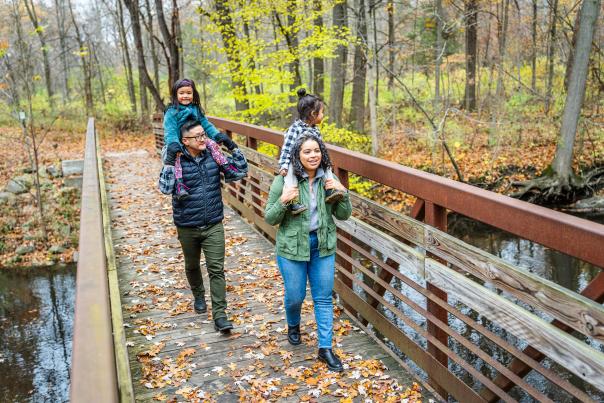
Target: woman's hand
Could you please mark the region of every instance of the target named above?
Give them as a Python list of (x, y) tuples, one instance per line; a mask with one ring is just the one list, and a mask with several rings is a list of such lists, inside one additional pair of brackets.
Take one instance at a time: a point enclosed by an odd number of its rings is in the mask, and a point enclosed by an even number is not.
[(283, 170), (282, 168), (279, 172), (279, 176), (280, 175), (285, 177), (287, 175), (288, 169), (283, 168)]
[(324, 187), (326, 190), (329, 189), (339, 190), (343, 192), (346, 192), (347, 190), (340, 182), (334, 179), (326, 179)]
[(282, 204), (286, 204), (295, 199), (299, 196), (299, 192), (297, 187), (285, 187), (280, 198), (280, 200)]

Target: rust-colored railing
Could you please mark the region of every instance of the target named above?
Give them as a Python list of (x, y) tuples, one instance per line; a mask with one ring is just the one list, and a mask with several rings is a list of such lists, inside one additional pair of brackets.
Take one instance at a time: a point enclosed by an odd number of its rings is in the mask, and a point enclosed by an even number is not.
[[(355, 194), (350, 195), (354, 208), (354, 219), (338, 223), (338, 276), (335, 287), (343, 307), (383, 336), (424, 371), (441, 395), (450, 395), (457, 401), (513, 401), (523, 396), (540, 401), (552, 401), (551, 396), (582, 401), (594, 401), (604, 399), (604, 354), (599, 346), (604, 343), (604, 273), (600, 272), (580, 295), (456, 239), (446, 233), (448, 210), (459, 213), (598, 266), (604, 268), (604, 226), (447, 179), (334, 146), (328, 146), (330, 154), (341, 182), (348, 184), (349, 174), (354, 174), (418, 197), (410, 217)], [(262, 216), (267, 194), (276, 169), (276, 159), (256, 151), (263, 142), (280, 147), (284, 139), (281, 133), (261, 127), (212, 117), (213, 124), (238, 140), (251, 165), (248, 179), (227, 185), (224, 199), (269, 238), (275, 239), (275, 228), (266, 224)], [(154, 122), (157, 144), (161, 146), (161, 119), (160, 115)], [(532, 372), (531, 381), (525, 377)]]
[(109, 216), (99, 144), (93, 118), (89, 118), (87, 126), (81, 204), (79, 252), (77, 271), (71, 371), (70, 402), (134, 402), (128, 359), (123, 332), (121, 308), (110, 230)]

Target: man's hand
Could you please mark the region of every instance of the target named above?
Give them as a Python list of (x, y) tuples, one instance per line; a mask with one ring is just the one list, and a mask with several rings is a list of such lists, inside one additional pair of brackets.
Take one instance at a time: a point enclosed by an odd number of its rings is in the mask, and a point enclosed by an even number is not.
[(279, 176), (280, 175), (285, 177), (287, 175), (288, 169), (283, 168), (283, 170), (282, 168), (279, 172)]
[(225, 134), (221, 132), (220, 131), (216, 138), (215, 142), (216, 141), (219, 143), (223, 144), (231, 151), (236, 148), (237, 148), (237, 145), (230, 137)]
[(297, 187), (285, 187), (280, 198), (280, 200), (282, 204), (286, 204), (295, 199), (299, 196), (299, 192)]
[(339, 190), (344, 192), (348, 191), (347, 190), (341, 183), (334, 179), (327, 179), (324, 186), (326, 190), (330, 189)]

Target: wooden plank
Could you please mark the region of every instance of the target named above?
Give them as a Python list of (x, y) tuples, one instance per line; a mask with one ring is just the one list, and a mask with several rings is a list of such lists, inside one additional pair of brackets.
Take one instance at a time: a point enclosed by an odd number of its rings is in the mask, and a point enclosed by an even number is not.
[(100, 151), (100, 145), (97, 141), (97, 158), (99, 181), (99, 189), (101, 200), (103, 226), (105, 250), (107, 258), (107, 271), (113, 335), (117, 381), (119, 392), (119, 401), (124, 403), (129, 402), (134, 402), (134, 395), (126, 342), (122, 312), (122, 306), (116, 264), (115, 254), (111, 232), (111, 224), (104, 173)]
[(273, 174), (273, 177), (277, 173), (278, 163), (277, 159), (271, 157), (251, 148), (245, 146), (239, 145), (239, 147), (245, 155), (248, 162), (252, 162), (268, 172)]
[[(348, 257), (344, 257), (358, 270), (386, 289), (397, 299), (401, 301), (408, 306), (434, 324), (440, 331), (453, 338), (470, 352), (482, 360), (497, 371), (510, 379), (538, 401), (543, 402), (551, 400), (542, 394), (524, 380), (513, 373), (509, 369), (468, 340), (453, 329), (448, 326), (447, 322), (436, 316), (413, 301), (398, 290), (381, 280), (380, 277), (356, 261)], [(396, 316), (405, 315), (394, 306), (386, 306), (386, 308), (396, 313)], [(380, 300), (367, 292), (367, 299), (370, 303), (370, 298), (376, 300)], [(442, 346), (446, 346), (446, 344), (441, 342)], [(382, 294), (379, 299), (383, 299)]]
[(277, 230), (276, 227), (270, 225), (264, 221), (264, 218), (259, 216), (254, 213), (252, 209), (246, 206), (234, 197), (226, 192), (223, 196), (228, 203), (238, 210), (242, 211), (243, 215), (251, 221), (263, 231), (274, 239), (276, 238), (276, 234)]
[(440, 287), (460, 301), (502, 327), (519, 338), (527, 342), (556, 362), (587, 382), (604, 391), (604, 354), (588, 346), (549, 323), (530, 313), (504, 298), (449, 268), (431, 259), (427, 258), (425, 262), (426, 268), (426, 279)]
[(555, 319), (588, 336), (604, 342), (604, 309), (602, 305), (550, 281), (508, 263), (503, 260), (465, 243), (443, 232), (426, 226), (425, 244), (426, 250), (489, 283), (508, 292), (513, 296), (541, 310)]
[(411, 247), (376, 229), (358, 219), (352, 217), (345, 221), (336, 220), (337, 227), (378, 251), (393, 260), (399, 263), (399, 270), (405, 270), (413, 272), (423, 278), (424, 276), (424, 255), (420, 252)]
[(380, 205), (375, 202), (355, 193), (351, 192), (350, 199), (355, 213), (361, 219), (375, 226), (381, 227), (393, 234), (420, 246), (423, 246), (424, 240), (424, 224), (410, 217)]
[(334, 283), (334, 289), (340, 296), (345, 301), (350, 305), (360, 314), (372, 324), (374, 328), (393, 343), (417, 365), (438, 380), (441, 385), (446, 388), (449, 393), (461, 402), (483, 402), (479, 395), (453, 374), (445, 367), (426, 352), (385, 317), (374, 309), (357, 295), (337, 278)]

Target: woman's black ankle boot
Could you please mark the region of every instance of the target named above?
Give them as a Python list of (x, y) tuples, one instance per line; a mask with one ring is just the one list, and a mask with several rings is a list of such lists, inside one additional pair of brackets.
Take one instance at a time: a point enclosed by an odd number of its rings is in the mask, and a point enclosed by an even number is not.
[(328, 369), (335, 372), (343, 372), (343, 366), (340, 360), (337, 355), (333, 352), (331, 348), (319, 348), (318, 357), (319, 360), (327, 364)]
[(288, 326), (288, 339), (289, 343), (293, 345), (297, 345), (301, 344), (300, 324), (295, 326)]

